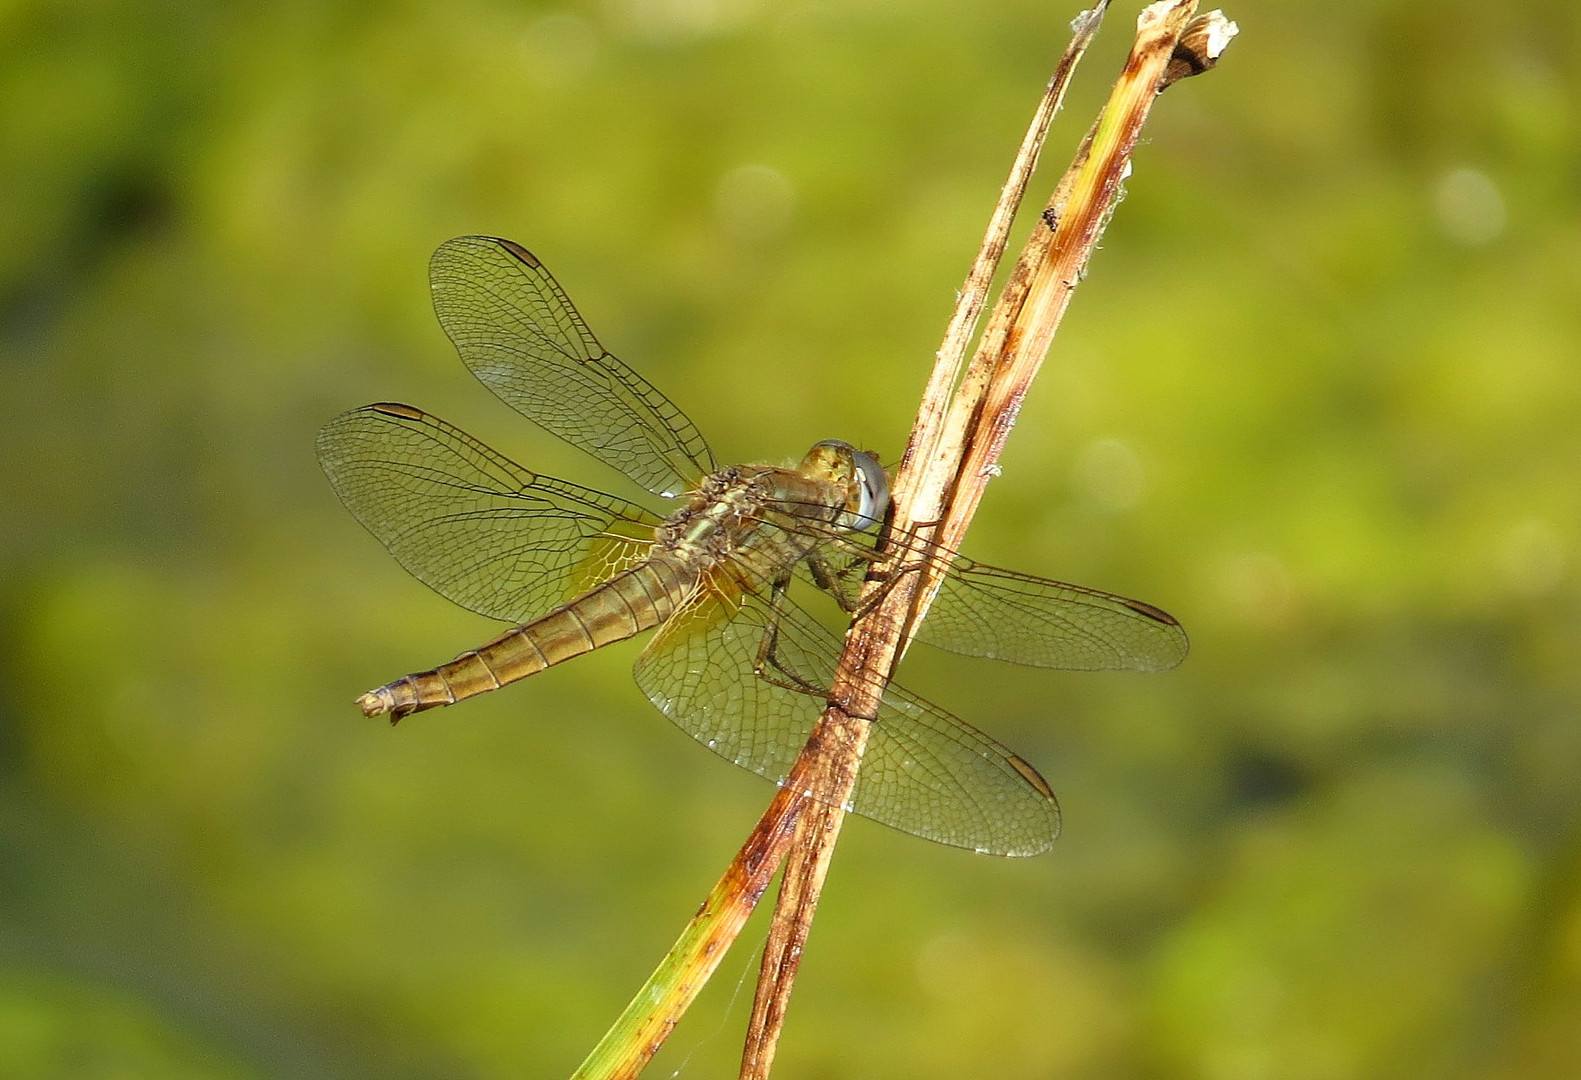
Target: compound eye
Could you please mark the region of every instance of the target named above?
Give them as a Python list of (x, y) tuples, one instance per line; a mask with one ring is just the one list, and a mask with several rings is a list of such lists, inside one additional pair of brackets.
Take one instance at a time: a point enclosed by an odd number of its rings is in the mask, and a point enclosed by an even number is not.
[(872, 529), (881, 523), (888, 509), (890, 493), (888, 476), (875, 456), (867, 452), (853, 449), (851, 453), (859, 488), (860, 497), (853, 528), (859, 531)]

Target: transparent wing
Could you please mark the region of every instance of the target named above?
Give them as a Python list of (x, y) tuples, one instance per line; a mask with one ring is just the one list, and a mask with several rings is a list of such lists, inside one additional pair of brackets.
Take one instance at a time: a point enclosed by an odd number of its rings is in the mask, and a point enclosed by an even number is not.
[(617, 469), (653, 493), (671, 496), (693, 488), (698, 480), (715, 469), (710, 449), (691, 421), (659, 391), (601, 346), (558, 284), (531, 252), (508, 240), (471, 235), (448, 241), (437, 250), (430, 263), (430, 280), (437, 317), (470, 371), (502, 400), (549, 431)]
[(411, 406), (386, 403), (366, 406), (332, 419), (317, 435), (317, 455), (336, 492), (355, 517), (386, 546), (404, 568), (445, 597), (484, 616), (524, 623), (647, 556), (659, 518), (639, 506), (525, 469), (456, 428)]
[[(1185, 631), (1171, 615), (1152, 605), (1098, 590), (988, 566), (915, 539), (909, 543), (915, 556), (946, 559), (948, 568), (939, 591), (916, 635), (919, 641), (960, 654), (1052, 669), (1161, 671), (1179, 665), (1190, 647)], [(820, 548), (824, 572), (802, 576), (835, 595), (846, 611), (854, 607), (870, 557), (847, 538)]]
[(919, 631), (917, 639), (952, 652), (1053, 669), (1161, 671), (1181, 663), (1188, 650), (1188, 638), (1175, 618), (1149, 604), (1081, 586), (1045, 579), (955, 558)]
[[(636, 680), (655, 705), (682, 729), (722, 757), (778, 783), (784, 779), (821, 712), (842, 643), (834, 635), (789, 603), (773, 604), (760, 595), (716, 586), (702, 589), (663, 626), (636, 663)], [(1052, 792), (1031, 765), (962, 721), (891, 684), (874, 721), (849, 810), (897, 829), (944, 844), (1000, 855), (1032, 855), (1048, 850), (1059, 830), (1059, 810)]]

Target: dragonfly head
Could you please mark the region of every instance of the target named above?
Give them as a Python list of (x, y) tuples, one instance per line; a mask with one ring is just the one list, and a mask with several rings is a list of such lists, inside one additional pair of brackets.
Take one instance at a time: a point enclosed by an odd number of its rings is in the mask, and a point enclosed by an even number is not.
[(875, 455), (838, 440), (826, 440), (815, 445), (803, 461), (803, 472), (810, 476), (823, 478), (846, 487), (847, 495), (844, 514), (839, 523), (842, 527), (865, 532), (881, 523), (888, 509), (890, 494), (888, 475)]

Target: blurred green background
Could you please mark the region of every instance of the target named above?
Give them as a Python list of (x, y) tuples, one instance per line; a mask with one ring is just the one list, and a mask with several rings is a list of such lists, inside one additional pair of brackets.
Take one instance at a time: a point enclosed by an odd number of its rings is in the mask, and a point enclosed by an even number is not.
[[(351, 707), (363, 689), (452, 656), (496, 631), (411, 581), (338, 504), (312, 458), (314, 430), (337, 411), (378, 399), (422, 404), (543, 471), (634, 495), (617, 477), (520, 420), (471, 379), (431, 318), (424, 265), (438, 242), (471, 231), (517, 238), (551, 266), (603, 339), (692, 413), (724, 460), (783, 459), (828, 436), (898, 453), (953, 298), (1074, 8), (1019, 0), (608, 0), (602, 3), (12, 3), (0, 15), (0, 1078), (506, 1078), (568, 1075), (672, 940), (771, 794), (667, 725), (632, 685), (626, 645), (392, 732)], [(1570, 0), (1245, 3), (1229, 10), (1243, 30), (1221, 70), (1165, 94), (1136, 157), (1136, 170), (967, 544), (978, 558), (1147, 598), (1181, 617), (1195, 640), (1190, 661), (1165, 676), (1041, 674), (917, 651), (907, 682), (1019, 749), (1061, 792), (1067, 831), (1051, 855), (1018, 863), (948, 851), (859, 820), (847, 826), (779, 1059), (785, 1077), (1569, 1078), (1581, 1075), (1581, 377), (1581, 9)], [(733, 1076), (762, 916), (651, 1072)], [(1047, 192), (1127, 48), (1134, 5), (1115, 10), (1060, 121), (1036, 190)]]

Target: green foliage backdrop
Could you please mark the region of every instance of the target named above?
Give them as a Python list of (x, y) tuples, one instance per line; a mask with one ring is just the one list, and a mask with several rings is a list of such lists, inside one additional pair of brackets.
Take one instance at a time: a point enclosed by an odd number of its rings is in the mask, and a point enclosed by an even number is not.
[[(626, 646), (393, 732), (355, 715), (357, 692), (483, 641), (494, 629), (411, 582), (338, 505), (311, 457), (314, 429), (344, 407), (393, 398), (430, 408), (543, 471), (629, 493), (615, 477), (519, 420), (467, 376), (431, 318), (423, 269), (438, 242), (471, 231), (520, 239), (551, 265), (603, 338), (690, 411), (725, 459), (781, 459), (834, 435), (897, 454), (956, 289), (1072, 10), (1026, 0), (608, 0), (602, 3), (13, 3), (0, 7), (0, 1077), (42, 1078), (505, 1078), (567, 1075), (675, 935), (770, 794), (669, 728), (632, 686)], [(1061, 792), (1068, 830), (1051, 855), (1023, 863), (974, 858), (854, 821), (842, 843), (781, 1053), (784, 1076), (1316, 1080), (1581, 1076), (1581, 370), (1581, 9), (1569, 0), (1247, 1), (1229, 10), (1244, 31), (1220, 70), (1164, 96), (1132, 179), (968, 545), (980, 558), (1147, 598), (1180, 616), (1195, 639), (1188, 664), (1164, 676), (1048, 675), (917, 653), (907, 681), (1022, 751)], [(655, 1075), (731, 1075), (752, 959), (742, 947), (655, 1067)], [(1130, 39), (1123, 5), (1087, 66), (1055, 145), (1072, 147)]]

